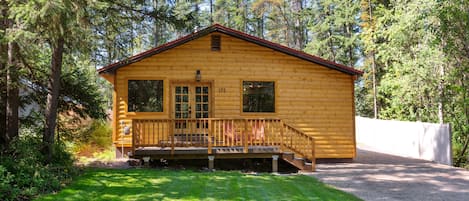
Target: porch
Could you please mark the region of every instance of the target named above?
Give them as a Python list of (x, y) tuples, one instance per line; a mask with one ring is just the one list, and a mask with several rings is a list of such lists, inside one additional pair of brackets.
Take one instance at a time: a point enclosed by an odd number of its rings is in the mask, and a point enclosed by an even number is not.
[(279, 158), (284, 160), (304, 171), (315, 171), (314, 138), (285, 123), (280, 119), (246, 118), (248, 119), (202, 118), (197, 118), (193, 119), (132, 119), (132, 157), (147, 159), (151, 158), (158, 159), (162, 158), (169, 159), (209, 159), (209, 169), (214, 159), (233, 158), (273, 158), (273, 168)]

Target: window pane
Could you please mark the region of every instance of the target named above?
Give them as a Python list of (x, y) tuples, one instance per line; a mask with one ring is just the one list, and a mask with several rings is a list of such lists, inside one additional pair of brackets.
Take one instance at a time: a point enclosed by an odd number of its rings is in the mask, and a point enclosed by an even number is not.
[(247, 81), (243, 81), (243, 112), (275, 112), (275, 86), (274, 82)]
[(128, 112), (163, 112), (163, 80), (128, 80)]

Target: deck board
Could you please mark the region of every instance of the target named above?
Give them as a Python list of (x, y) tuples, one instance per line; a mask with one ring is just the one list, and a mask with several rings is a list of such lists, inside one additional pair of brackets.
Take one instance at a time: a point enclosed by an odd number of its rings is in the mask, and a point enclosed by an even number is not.
[(208, 147), (174, 147), (174, 154), (172, 154), (171, 147), (146, 147), (136, 148), (135, 151), (134, 158), (150, 157), (152, 158), (185, 159), (193, 159), (197, 158), (206, 159), (209, 155), (213, 155), (217, 158), (270, 158), (274, 155), (280, 154), (281, 152), (279, 146), (248, 146), (248, 152), (244, 154), (244, 147), (238, 146), (240, 147), (212, 147), (212, 154), (208, 154)]

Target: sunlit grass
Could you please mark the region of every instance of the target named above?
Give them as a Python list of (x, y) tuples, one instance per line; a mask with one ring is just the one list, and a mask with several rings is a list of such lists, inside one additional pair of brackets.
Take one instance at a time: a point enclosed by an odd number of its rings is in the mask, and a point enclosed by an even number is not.
[(209, 172), (177, 171), (149, 169), (99, 169), (97, 170), (88, 170), (68, 187), (56, 194), (43, 196), (38, 199), (42, 201), (51, 200), (107, 200), (133, 200), (131, 201), (157, 200), (260, 200), (360, 200), (354, 196), (332, 188), (323, 184), (311, 177), (303, 175), (277, 176), (269, 174), (253, 175), (249, 175), (238, 172), (229, 172), (225, 171)]

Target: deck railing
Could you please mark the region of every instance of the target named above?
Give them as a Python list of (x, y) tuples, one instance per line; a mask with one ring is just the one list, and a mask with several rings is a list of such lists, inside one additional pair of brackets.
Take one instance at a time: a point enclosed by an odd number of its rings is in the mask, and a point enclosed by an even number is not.
[(210, 155), (213, 147), (244, 147), (244, 152), (248, 153), (249, 146), (279, 146), (282, 151), (290, 150), (312, 161), (314, 160), (314, 138), (305, 134), (299, 130), (285, 123), (279, 119), (231, 119), (209, 118), (201, 119), (134, 119), (132, 125), (132, 145), (133, 150), (140, 147), (170, 147), (173, 152), (175, 147), (207, 147)]
[(283, 145), (288, 149), (292, 151), (297, 154), (298, 154), (314, 163), (315, 159), (315, 142), (314, 138), (306, 134), (290, 125), (286, 124), (284, 124)]

